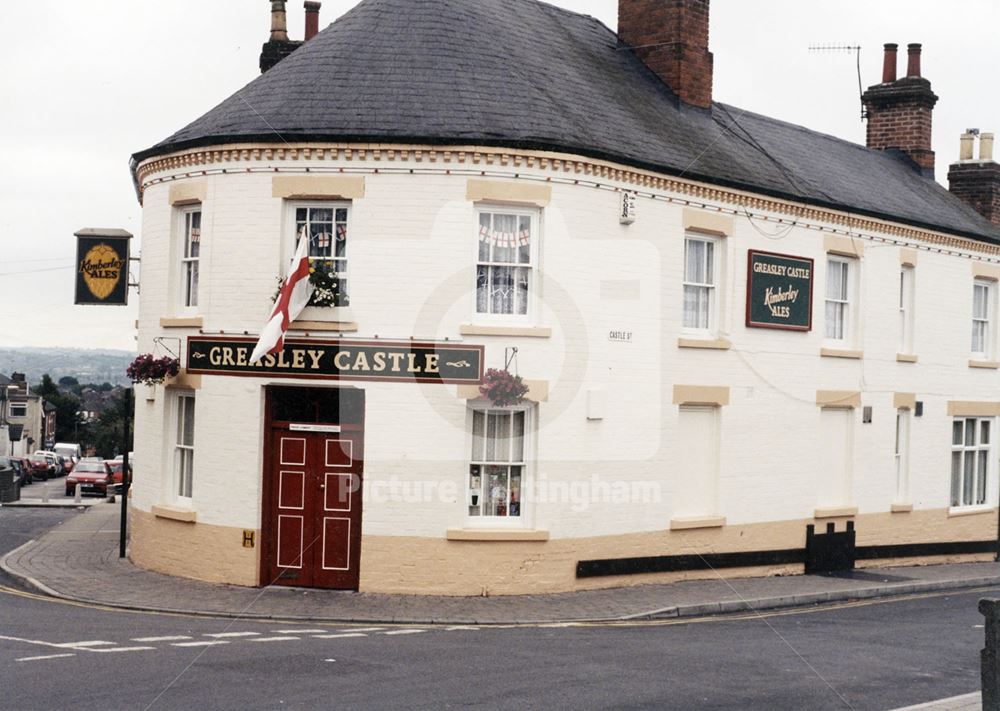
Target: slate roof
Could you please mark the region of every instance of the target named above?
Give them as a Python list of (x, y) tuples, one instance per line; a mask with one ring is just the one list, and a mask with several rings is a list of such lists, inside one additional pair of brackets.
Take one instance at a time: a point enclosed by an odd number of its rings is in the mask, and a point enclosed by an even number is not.
[(600, 158), (673, 175), (950, 232), (1000, 243), (1000, 230), (931, 179), (921, 176), (906, 156), (878, 151), (717, 102), (708, 111), (685, 105), (598, 20), (533, 0), (365, 0), (275, 67), (172, 136), (133, 157), (133, 169), (140, 160), (181, 149), (232, 142), (333, 141), (479, 145), (551, 150)]

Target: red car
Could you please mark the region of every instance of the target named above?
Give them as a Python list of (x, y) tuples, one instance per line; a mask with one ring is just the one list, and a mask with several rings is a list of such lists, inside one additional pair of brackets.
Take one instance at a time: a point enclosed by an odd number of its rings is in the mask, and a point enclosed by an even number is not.
[(33, 454), (28, 458), (28, 462), (31, 468), (32, 479), (45, 480), (56, 476), (56, 469), (54, 464), (49, 458), (42, 454)]
[(81, 493), (95, 493), (106, 496), (109, 484), (112, 480), (112, 472), (107, 463), (99, 459), (81, 459), (72, 472), (66, 479), (66, 496), (74, 495), (76, 486), (79, 482)]
[[(122, 477), (123, 461), (119, 459), (114, 460), (105, 460), (104, 463), (109, 466), (113, 476), (114, 483), (120, 490), (122, 483)], [(131, 486), (133, 473), (133, 468), (130, 461), (129, 468), (129, 483)]]

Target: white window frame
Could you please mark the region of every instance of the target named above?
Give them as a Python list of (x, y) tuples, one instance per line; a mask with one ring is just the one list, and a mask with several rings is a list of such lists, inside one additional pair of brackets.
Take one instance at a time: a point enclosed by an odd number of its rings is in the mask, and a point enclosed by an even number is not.
[[(970, 343), (970, 352), (973, 357), (984, 360), (991, 360), (995, 352), (994, 344), (996, 337), (996, 282), (985, 279), (975, 279), (973, 283), (972, 326), (972, 335)], [(978, 314), (976, 310), (976, 293), (981, 289), (985, 290), (985, 298), (986, 314)], [(982, 349), (977, 350), (976, 335), (977, 327), (982, 328), (984, 332), (982, 340)]]
[[(297, 247), (297, 209), (328, 209), (333, 211), (334, 234), (330, 238), (336, 240), (336, 211), (344, 208), (347, 212), (346, 226), (347, 240), (344, 257), (337, 260), (346, 262), (346, 269), (337, 272), (337, 277), (346, 281), (346, 293), (348, 300), (347, 305), (325, 308), (309, 307), (300, 318), (306, 319), (306, 312), (316, 309), (309, 318), (315, 320), (334, 320), (347, 317), (354, 302), (351, 273), (352, 254), (358, 238), (353, 229), (353, 219), (354, 207), (352, 201), (346, 200), (285, 200), (286, 227), (285, 232), (286, 237), (279, 274), (283, 278)], [(331, 247), (331, 254), (335, 255), (335, 247)], [(327, 259), (334, 260), (334, 255)]]
[[(168, 389), (169, 397), (169, 415), (167, 419), (167, 440), (170, 444), (169, 454), (170, 492), (170, 499), (177, 504), (190, 508), (193, 500), (194, 482), (194, 460), (196, 441), (197, 413), (197, 400), (195, 391), (175, 389)], [(188, 443), (178, 441), (181, 437), (180, 433), (181, 421), (187, 400), (191, 400), (194, 418), (194, 427), (192, 433), (192, 441)], [(187, 486), (185, 487), (183, 468), (187, 458)]]
[(896, 412), (896, 417), (894, 443), (894, 460), (896, 476), (896, 490), (894, 502), (900, 504), (909, 503), (909, 491), (910, 447), (912, 423), (912, 411), (907, 408), (899, 408)]
[[(472, 323), (499, 325), (508, 325), (512, 324), (531, 325), (537, 321), (539, 293), (541, 281), (539, 260), (541, 236), (542, 213), (541, 209), (490, 203), (481, 203), (474, 206), (474, 237), (472, 251), (474, 265), (471, 303)], [(481, 218), (483, 214), (498, 214), (528, 217), (531, 221), (531, 236), (529, 262), (525, 264), (509, 263), (516, 268), (528, 268), (528, 294), (525, 314), (483, 313), (478, 310), (478, 292), (479, 280), (478, 275), (480, 266), (503, 266), (507, 263), (480, 260), (480, 233)]]
[[(201, 276), (201, 256), (203, 249), (203, 243), (202, 239), (204, 216), (201, 203), (177, 207), (177, 234), (175, 263), (178, 269), (176, 279), (177, 288), (176, 305), (177, 312), (181, 314), (195, 314), (199, 311)], [(189, 228), (189, 222), (194, 214), (198, 214), (199, 246), (199, 257), (192, 258), (187, 256), (190, 237)], [(192, 268), (198, 273), (198, 287), (194, 293), (194, 303), (189, 301), (188, 278), (189, 272)]]
[[(721, 238), (697, 233), (687, 233), (685, 236), (682, 267), (681, 322), (682, 332), (689, 335), (705, 337), (716, 337), (720, 331), (722, 292), (721, 276), (723, 263), (725, 258), (725, 240)], [(704, 243), (710, 247), (712, 255), (711, 273), (707, 275), (711, 281), (704, 282), (690, 281), (687, 269), (688, 263), (688, 249), (692, 242)], [(687, 325), (685, 303), (688, 289), (708, 290), (707, 322), (705, 327)]]
[[(858, 306), (857, 292), (858, 274), (860, 264), (857, 258), (846, 257), (832, 254), (828, 254), (824, 285), (824, 337), (827, 344), (837, 347), (849, 347), (853, 345), (856, 337)], [(842, 298), (830, 298), (830, 284), (829, 267), (831, 263), (845, 264), (847, 270), (846, 287), (846, 295)], [(830, 322), (826, 307), (831, 303), (844, 304), (843, 315), (842, 333), (840, 337), (830, 335), (829, 328)]]
[(900, 271), (899, 297), (900, 335), (899, 354), (914, 354), (915, 300), (915, 270), (913, 266), (907, 265), (902, 265)]
[[(27, 403), (19, 403), (11, 401), (9, 404), (8, 416), (12, 418), (22, 418), (27, 417)], [(19, 414), (15, 412), (15, 407), (22, 409)]]
[[(950, 482), (949, 505), (952, 510), (985, 509), (991, 507), (991, 484), (994, 474), (993, 458), (995, 433), (995, 417), (954, 417), (952, 421), (951, 438)], [(983, 430), (984, 423), (987, 428), (987, 435), (984, 443)], [(974, 428), (970, 439), (969, 432), (970, 426)]]
[[(534, 438), (535, 405), (528, 403), (517, 406), (501, 408), (495, 407), (485, 402), (469, 403), (467, 410), (467, 434), (464, 461), (462, 494), (461, 503), (467, 528), (531, 528), (530, 517), (532, 513), (530, 509), (531, 497), (526, 495), (533, 484)], [(521, 466), (521, 484), (520, 515), (514, 516), (471, 515), (472, 504), (471, 471), (472, 466), (487, 466), (492, 463), (513, 466)], [(475, 444), (473, 419), (476, 412), (489, 413), (524, 413), (524, 427), (522, 460), (518, 462), (485, 462), (486, 435), (485, 431), (488, 426), (484, 420), (484, 460), (473, 459)], [(485, 490), (485, 477), (481, 471), (481, 482), (478, 496), (482, 497)], [(486, 501), (480, 500), (479, 505), (484, 506)], [(511, 496), (508, 488), (508, 501)]]

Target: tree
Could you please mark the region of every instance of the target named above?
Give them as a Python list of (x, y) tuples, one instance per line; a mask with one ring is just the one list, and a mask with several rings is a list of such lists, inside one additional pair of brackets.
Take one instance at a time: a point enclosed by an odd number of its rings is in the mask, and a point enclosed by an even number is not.
[[(121, 397), (114, 400), (113, 404), (102, 413), (95, 422), (86, 425), (86, 439), (97, 451), (98, 456), (109, 459), (122, 452), (122, 435), (126, 413), (130, 418), (132, 413), (127, 411), (125, 403), (125, 395), (123, 390)], [(130, 437), (127, 446), (130, 451), (133, 447), (132, 440), (132, 433), (130, 428)]]
[(78, 379), (72, 376), (63, 376), (58, 381), (59, 385), (63, 386), (70, 389), (79, 385)]
[(79, 436), (80, 426), (84, 423), (79, 413), (80, 409), (80, 400), (73, 395), (62, 393), (48, 374), (44, 374), (40, 385), (33, 387), (31, 391), (56, 407), (56, 429), (55, 438), (57, 442), (76, 442)]

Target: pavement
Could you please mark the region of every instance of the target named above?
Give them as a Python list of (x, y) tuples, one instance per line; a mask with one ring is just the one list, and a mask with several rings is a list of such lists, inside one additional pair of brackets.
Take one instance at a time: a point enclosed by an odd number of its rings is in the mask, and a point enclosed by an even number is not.
[[(124, 609), (234, 618), (349, 623), (482, 625), (563, 624), (664, 619), (756, 611), (1000, 585), (1000, 566), (992, 562), (857, 570), (847, 574), (704, 580), (558, 594), (486, 597), (404, 596), (279, 587), (249, 588), (183, 579), (143, 570), (118, 556), (120, 505), (98, 499), (76, 515), (1, 557), (0, 568), (26, 585), (57, 598)], [(971, 711), (982, 706), (979, 692), (910, 707), (905, 711)]]
[(251, 588), (194, 581), (144, 570), (118, 557), (120, 504), (98, 503), (2, 557), (0, 568), (31, 587), (55, 597), (127, 609), (242, 618), (274, 619), (352, 623), (442, 624), (534, 624), (661, 619), (765, 610), (853, 600), (1000, 585), (1000, 566), (992, 562), (858, 570), (848, 574), (704, 580), (556, 594), (485, 597), (409, 596), (279, 587)]

